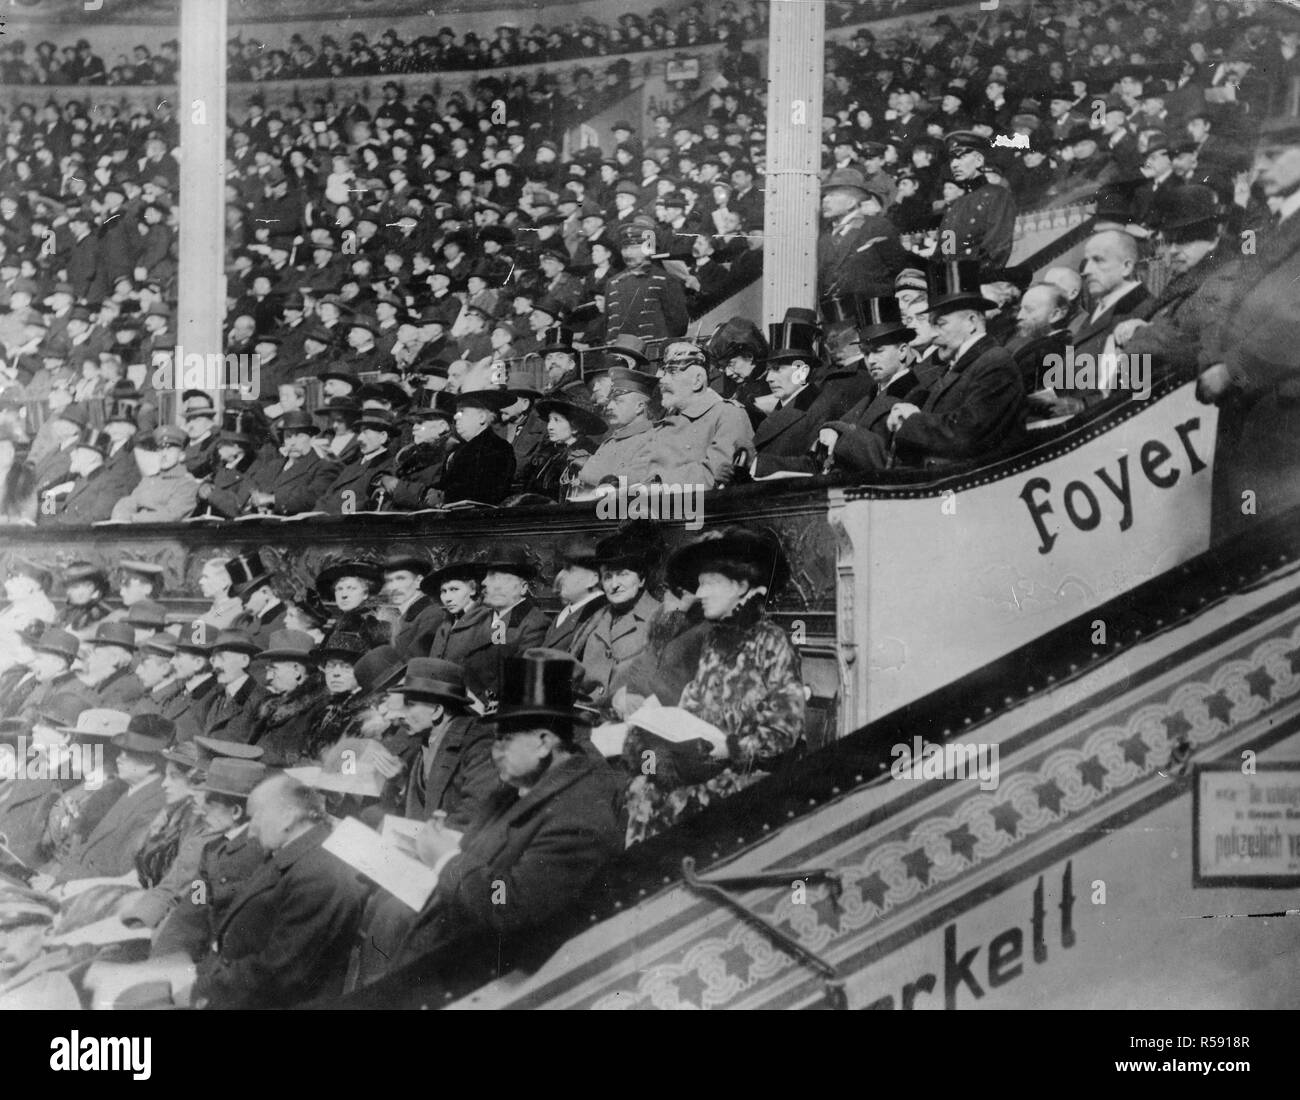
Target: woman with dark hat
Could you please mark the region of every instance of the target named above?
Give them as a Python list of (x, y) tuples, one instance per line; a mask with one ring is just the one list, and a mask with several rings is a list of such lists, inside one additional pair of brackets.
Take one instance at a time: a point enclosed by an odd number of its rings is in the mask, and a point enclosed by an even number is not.
[(418, 641), (415, 647), (416, 651), (425, 651), (432, 657), (456, 661), (466, 641), (463, 636), (484, 616), (481, 601), (485, 570), (481, 563), (464, 560), (453, 560), (443, 567), (428, 574), (421, 582), (421, 590), (439, 602), (447, 616), (435, 629), (432, 634)]
[(304, 747), (304, 755), (317, 760), (326, 749), (344, 737), (360, 737), (360, 725), (367, 702), (355, 674), (356, 663), (370, 647), (361, 635), (336, 630), (312, 655), (324, 674), (325, 702), (316, 724), (310, 732)]
[(661, 603), (649, 591), (655, 565), (662, 553), (662, 540), (654, 524), (647, 520), (636, 520), (624, 525), (619, 531), (597, 544), (595, 558), (606, 603), (593, 617), (582, 648), (575, 652), (584, 670), (583, 685), (596, 705), (608, 710), (612, 693), (611, 684), (615, 676), (645, 650), (650, 624)]
[[(782, 629), (765, 615), (765, 606), (789, 578), (789, 566), (779, 540), (769, 532), (736, 527), (679, 549), (668, 561), (669, 574), (697, 594), (704, 618), (712, 624), (695, 676), (683, 691), (679, 706), (716, 727), (726, 737), (723, 747), (710, 749), (707, 742), (693, 742), (693, 749), (669, 744), (635, 729), (624, 744), (624, 758), (635, 775), (627, 793), (628, 843), (641, 841), (715, 801), (745, 788), (770, 772), (803, 737), (805, 698), (798, 653)], [(657, 766), (652, 774), (642, 774), (642, 752), (654, 750)]]
[(382, 571), (376, 563), (357, 559), (346, 559), (327, 566), (316, 576), (315, 589), (321, 601), (336, 608), (331, 632), (344, 632), (362, 635), (368, 647), (387, 643), (391, 637), (391, 627), (370, 609), (370, 601), (380, 592), (382, 585)]
[(552, 398), (537, 402), (539, 416), (545, 418), (547, 439), (534, 453), (523, 479), (523, 491), (538, 494), (561, 503), (568, 499), (577, 488), (579, 471), (595, 450), (607, 427), (604, 418), (594, 411), (561, 399)]
[(63, 581), (65, 604), (55, 625), (62, 627), (85, 641), (90, 637), (99, 622), (108, 617), (112, 611), (104, 601), (111, 590), (111, 584), (107, 573), (104, 569), (89, 562), (78, 561), (70, 564), (63, 572)]
[(291, 767), (310, 759), (307, 746), (318, 724), (324, 701), (321, 697), (321, 678), (314, 655), (315, 639), (304, 633), (285, 630), (271, 634), (270, 647), (257, 654), (254, 659), (265, 662), (267, 696), (256, 707), (252, 716), (250, 743), (262, 748), (266, 764), (276, 767)]

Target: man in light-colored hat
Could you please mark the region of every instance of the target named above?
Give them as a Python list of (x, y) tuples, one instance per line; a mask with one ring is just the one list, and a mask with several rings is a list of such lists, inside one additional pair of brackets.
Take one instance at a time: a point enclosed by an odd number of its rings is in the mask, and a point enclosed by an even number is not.
[(153, 437), (156, 470), (144, 474), (135, 489), (115, 505), (110, 518), (118, 522), (141, 523), (172, 523), (190, 515), (198, 499), (198, 481), (186, 470), (182, 461), (189, 440), (183, 430), (173, 425), (163, 425), (156, 429)]

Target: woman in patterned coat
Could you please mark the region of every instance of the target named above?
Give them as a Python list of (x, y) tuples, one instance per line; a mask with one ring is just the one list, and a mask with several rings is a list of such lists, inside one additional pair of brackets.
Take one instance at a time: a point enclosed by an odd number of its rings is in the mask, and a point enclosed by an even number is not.
[[(806, 699), (799, 656), (783, 630), (765, 615), (765, 604), (788, 579), (788, 563), (776, 537), (768, 533), (734, 527), (717, 537), (703, 539), (674, 553), (667, 567), (672, 582), (697, 594), (705, 619), (712, 624), (694, 677), (683, 691), (679, 705), (725, 734), (725, 744), (715, 750), (704, 740), (674, 746), (635, 728), (625, 742), (624, 759), (635, 776), (627, 791), (628, 844), (643, 840), (717, 800), (745, 788), (770, 772), (802, 740)], [(645, 751), (654, 751), (655, 767), (644, 774)]]

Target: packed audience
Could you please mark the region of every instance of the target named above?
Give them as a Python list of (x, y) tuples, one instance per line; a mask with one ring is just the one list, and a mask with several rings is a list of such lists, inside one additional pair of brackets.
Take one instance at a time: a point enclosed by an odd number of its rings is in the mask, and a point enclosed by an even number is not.
[[(276, 115), (255, 102), (231, 131), (227, 215), (230, 282), (224, 386), (187, 386), (174, 355), (175, 130), (171, 121), (90, 119), (75, 104), (17, 113), (9, 128), (1, 267), (6, 418), (0, 438), (4, 518), (53, 527), (592, 502), (610, 494), (720, 489), (773, 477), (947, 471), (1007, 454), (1038, 434), (1133, 397), (1132, 379), (1103, 371), (1070, 389), (1047, 374), (1052, 355), (1139, 353), (1219, 407), (1234, 462), (1215, 464), (1216, 531), (1241, 523), (1237, 483), (1281, 494), (1297, 460), (1287, 418), (1294, 398), (1300, 123), (1272, 109), (1296, 69), (1300, 24), (1269, 25), (1227, 6), (1084, 5), (1079, 19), (1047, 5), (989, 18), (982, 33), (940, 17), (925, 40), (877, 40), (866, 30), (828, 60), (818, 309), (794, 309), (766, 331), (740, 315), (691, 340), (689, 325), (757, 273), (763, 216), (762, 91), (743, 51), (700, 115), (616, 127), (618, 146), (564, 161), (522, 113), (496, 124), (486, 102), (407, 102), (394, 84), (379, 109), (321, 104)], [(108, 919), (147, 933), (102, 955), (163, 1000), (231, 1007), (302, 1004), (488, 943), (509, 966), (614, 856), (781, 768), (802, 751), (809, 711), (798, 650), (769, 615), (791, 569), (778, 540), (758, 525), (715, 532), (666, 552), (655, 524), (634, 520), (598, 539), (573, 539), (549, 562), (507, 543), (449, 559), (439, 548), (328, 562), (304, 592), (256, 552), (207, 560), (199, 580), (207, 608), (198, 618), (171, 611), (161, 566), (81, 561), (62, 571), (12, 555), (0, 625), (0, 736), (53, 765), (98, 750), (94, 781), (45, 767), (43, 778), (0, 779), (0, 999), (49, 967), (40, 936)], [(397, 831), (438, 883), (415, 901), (359, 878), (327, 848), (331, 817)], [(1017, 212), (1046, 202), (1094, 204), (1079, 265), (1010, 265)], [(111, 973), (99, 965), (80, 977), (73, 996), (93, 997)], [(287, 872), (271, 886), (260, 877), (268, 851)], [(69, 971), (96, 953), (72, 950)]]

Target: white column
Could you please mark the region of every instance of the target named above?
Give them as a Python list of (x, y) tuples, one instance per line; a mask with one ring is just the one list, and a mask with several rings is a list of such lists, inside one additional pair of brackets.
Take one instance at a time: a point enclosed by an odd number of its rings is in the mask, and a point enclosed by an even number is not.
[(767, 152), (764, 236), (763, 311), (765, 323), (779, 321), (788, 307), (816, 308), (816, 259), (820, 206), (819, 180), (825, 33), (825, 0), (771, 0), (769, 26)]
[[(187, 357), (195, 352), (205, 357), (222, 353), (225, 306), (224, 246), (227, 0), (181, 0), (178, 116), (181, 146), (177, 340)], [(221, 402), (221, 392), (213, 391), (214, 402)]]

